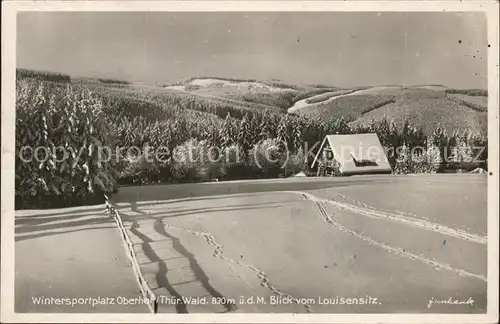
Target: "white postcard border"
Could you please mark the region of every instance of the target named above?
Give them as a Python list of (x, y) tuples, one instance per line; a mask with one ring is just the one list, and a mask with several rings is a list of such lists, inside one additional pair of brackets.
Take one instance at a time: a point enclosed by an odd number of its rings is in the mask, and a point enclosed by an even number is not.
[[(10, 1), (2, 2), (2, 172), (1, 193), (1, 322), (41, 323), (54, 322), (108, 322), (112, 323), (129, 322), (141, 322), (230, 323), (234, 322), (249, 323), (265, 322), (280, 323), (428, 323), (491, 323), (498, 322), (498, 266), (499, 236), (498, 201), (499, 187), (498, 180), (499, 164), (499, 72), (499, 5), (498, 1), (460, 1), (455, 1)], [(486, 13), (488, 21), (488, 41), (491, 46), (488, 50), (488, 124), (489, 130), (488, 185), (488, 279), (487, 314), (336, 314), (156, 314), (28, 314), (14, 313), (14, 175), (15, 129), (15, 79), (16, 57), (16, 12), (33, 10), (54, 11), (310, 11), (426, 11), (449, 12), (481, 11)]]

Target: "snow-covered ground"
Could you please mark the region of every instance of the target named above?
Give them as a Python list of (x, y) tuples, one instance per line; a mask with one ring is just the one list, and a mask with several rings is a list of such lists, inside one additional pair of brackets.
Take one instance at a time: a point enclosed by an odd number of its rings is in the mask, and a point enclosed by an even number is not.
[[(425, 313), (476, 313), (486, 311), (486, 177), (482, 175), (437, 175), (433, 176), (364, 176), (332, 180), (294, 179), (207, 184), (205, 188), (187, 184), (184, 191), (181, 185), (171, 189), (166, 186), (157, 186), (146, 189), (128, 188), (116, 197), (121, 215), (129, 226), (129, 232), (138, 247), (138, 258), (143, 260), (143, 270), (158, 294), (173, 298), (177, 296), (207, 296), (209, 300), (223, 296), (230, 303), (222, 305), (211, 303), (204, 305), (161, 306), (161, 312), (243, 312), (388, 313), (392, 312)], [(458, 300), (474, 299), (473, 305), (428, 305), (431, 299), (445, 300), (451, 296)], [(271, 303), (280, 298), (307, 301), (307, 305), (294, 303)], [(355, 298), (359, 303), (332, 304), (341, 298)], [(263, 299), (264, 303), (246, 303), (251, 297)], [(456, 200), (457, 195), (468, 200)], [(371, 301), (359, 302), (361, 297)]]
[[(487, 227), (486, 175), (482, 174), (463, 175), (363, 176), (343, 178), (297, 178), (119, 188), (120, 192), (112, 198), (134, 244), (133, 248), (145, 279), (160, 299), (159, 312), (176, 313), (236, 312), (249, 313), (480, 313), (486, 311)], [(56, 210), (16, 211), (15, 272), (16, 312), (147, 312), (147, 307), (139, 305), (85, 305), (67, 306), (33, 304), (33, 297), (82, 297), (139, 298), (138, 289), (116, 226), (103, 212), (104, 205)], [(446, 300), (451, 298), (471, 304), (432, 304), (432, 300)]]

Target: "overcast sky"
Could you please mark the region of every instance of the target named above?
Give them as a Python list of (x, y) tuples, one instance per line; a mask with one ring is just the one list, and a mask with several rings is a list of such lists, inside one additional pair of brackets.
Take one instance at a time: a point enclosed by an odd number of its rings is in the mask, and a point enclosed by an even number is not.
[(295, 83), (322, 83), (339, 86), (443, 84), (451, 87), (470, 88), (487, 88), (487, 46), (486, 19), (482, 14), (432, 13), (297, 13), (247, 13), (243, 12), (231, 13), (146, 13), (134, 12), (98, 13), (30, 12), (18, 14), (17, 67), (62, 72), (77, 76), (98, 76), (124, 79), (134, 81), (147, 81), (168, 83), (195, 76), (211, 76), (264, 79), (274, 78)]

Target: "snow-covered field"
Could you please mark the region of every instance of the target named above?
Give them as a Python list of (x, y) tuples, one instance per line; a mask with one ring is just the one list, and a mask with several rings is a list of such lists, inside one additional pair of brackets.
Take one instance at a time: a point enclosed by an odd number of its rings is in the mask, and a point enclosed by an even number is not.
[[(406, 176), (360, 176), (345, 178), (295, 178), (162, 186), (123, 187), (113, 199), (134, 245), (134, 250), (148, 284), (160, 298), (159, 313), (209, 312), (388, 313), (480, 313), (486, 310), (487, 223), (486, 204), (486, 175), (462, 175)], [(97, 206), (77, 210), (32, 212), (19, 212), (16, 218), (16, 303), (22, 311), (41, 311), (29, 302), (32, 295), (64, 295), (76, 290), (86, 294), (95, 294), (104, 289), (110, 294), (136, 295), (132, 273), (123, 261), (125, 253), (117, 234), (104, 216), (97, 216)], [(452, 306), (431, 302), (451, 298), (466, 303)], [(137, 306), (129, 311), (148, 311)], [(79, 308), (84, 312), (93, 310)]]

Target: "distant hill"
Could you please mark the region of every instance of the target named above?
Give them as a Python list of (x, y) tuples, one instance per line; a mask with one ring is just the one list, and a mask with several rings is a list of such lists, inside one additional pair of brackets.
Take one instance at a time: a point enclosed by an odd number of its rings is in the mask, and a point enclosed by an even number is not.
[(385, 117), (395, 120), (397, 124), (401, 124), (406, 117), (414, 126), (423, 128), (426, 133), (432, 132), (438, 124), (445, 128), (450, 133), (460, 128), (482, 133), (487, 133), (487, 98), (484, 91), (471, 90), (469, 95), (467, 90), (458, 91), (439, 86), (422, 86), (406, 88), (394, 86), (374, 87), (335, 96), (319, 102), (310, 99), (295, 112), (300, 115), (319, 117), (326, 120), (332, 118), (345, 118), (353, 125), (366, 124), (373, 120), (377, 121)]
[(371, 87), (367, 86), (347, 89), (326, 85), (305, 85), (289, 84), (274, 80), (237, 79), (214, 77), (195, 77), (172, 84), (154, 88), (156, 94), (160, 88), (167, 91), (163, 95), (188, 94), (220, 104), (227, 104), (244, 109), (256, 109), (267, 110), (277, 113), (288, 113), (320, 118), (326, 121), (343, 117), (353, 126), (369, 123), (372, 119), (377, 121), (385, 117), (392, 119), (399, 125), (407, 118), (414, 126), (420, 127), (427, 133), (431, 133), (439, 123), (449, 134), (458, 129), (465, 129), (484, 134), (487, 133), (487, 91), (479, 89), (451, 89), (441, 85), (422, 85), (407, 87), (392, 85)]
[(164, 88), (182, 91), (187, 91), (193, 94), (221, 97), (245, 102), (254, 103), (277, 107), (285, 111), (296, 101), (307, 98), (314, 95), (339, 90), (339, 88), (325, 85), (302, 85), (288, 84), (275, 80), (266, 81), (250, 79), (238, 79), (214, 77), (195, 77), (169, 85)]
[(316, 117), (328, 122), (335, 119), (344, 118), (353, 126), (364, 124), (387, 117), (400, 124), (407, 118), (415, 127), (420, 127), (427, 133), (431, 133), (439, 123), (450, 133), (460, 129), (465, 129), (483, 134), (487, 134), (487, 112), (488, 94), (486, 90), (478, 89), (451, 89), (441, 85), (423, 85), (404, 87), (396, 85), (378, 86), (367, 86), (347, 89), (323, 84), (311, 85), (288, 84), (276, 79), (270, 80), (239, 79), (215, 77), (194, 77), (168, 85), (163, 85), (144, 82), (131, 82), (106, 78), (81, 78), (54, 73), (33, 71), (18, 69), (18, 77), (34, 77), (50, 81), (79, 83), (91, 88), (100, 93), (112, 93), (129, 98), (145, 99), (160, 103), (169, 107), (176, 107), (213, 114), (223, 118), (229, 113), (236, 118), (241, 118), (246, 114), (265, 110), (278, 115), (289, 113), (303, 116)]

